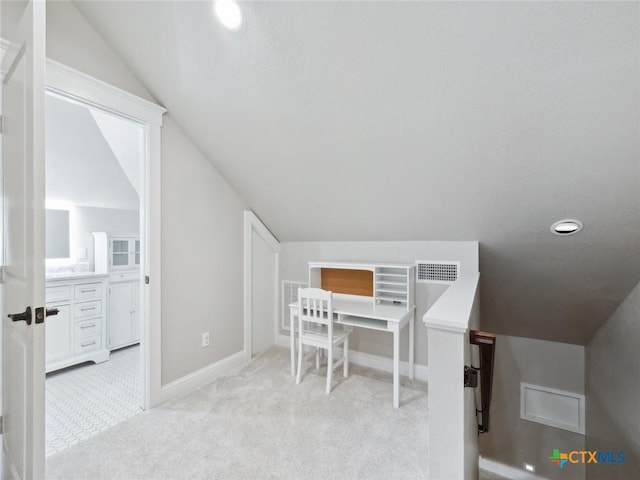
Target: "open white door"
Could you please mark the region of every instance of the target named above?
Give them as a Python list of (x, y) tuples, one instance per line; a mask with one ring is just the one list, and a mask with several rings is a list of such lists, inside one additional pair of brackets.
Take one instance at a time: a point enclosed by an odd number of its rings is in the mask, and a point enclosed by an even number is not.
[(44, 136), (45, 0), (24, 1), (0, 1), (1, 35), (7, 50), (2, 62), (2, 90), (3, 122), (2, 140), (3, 206), (3, 246), (4, 254), (1, 290), (1, 312), (3, 324), (3, 424), (4, 462), (15, 478), (22, 480), (41, 479), (45, 478), (44, 463), (44, 308), (44, 191)]

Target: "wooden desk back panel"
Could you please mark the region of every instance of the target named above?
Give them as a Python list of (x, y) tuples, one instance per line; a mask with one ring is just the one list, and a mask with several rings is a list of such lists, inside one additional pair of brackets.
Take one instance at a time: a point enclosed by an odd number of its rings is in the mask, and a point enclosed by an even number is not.
[(373, 272), (368, 270), (345, 269), (333, 268), (321, 268), (321, 288), (327, 290), (337, 293), (374, 297), (373, 296)]

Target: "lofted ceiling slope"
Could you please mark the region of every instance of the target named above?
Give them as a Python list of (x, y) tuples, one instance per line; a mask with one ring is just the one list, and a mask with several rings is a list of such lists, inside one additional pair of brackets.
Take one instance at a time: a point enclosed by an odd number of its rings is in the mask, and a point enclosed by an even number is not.
[[(640, 279), (639, 168), (639, 3), (623, 2), (241, 2), (246, 22), (239, 32), (227, 32), (213, 19), (211, 2), (154, 2), (74, 1), (76, 6), (165, 107), (216, 167), (281, 241), (330, 240), (480, 240), (483, 328), (494, 332), (584, 345)], [(550, 223), (568, 216), (581, 219), (586, 229), (574, 238), (560, 238), (549, 234)]]
[[(79, 206), (132, 210), (139, 210), (139, 198), (135, 188), (123, 169), (118, 158), (91, 111), (85, 107), (52, 95), (46, 95), (46, 193), (48, 201), (60, 201), (69, 202)], [(139, 150), (126, 141), (131, 134), (127, 131), (134, 129), (133, 136), (139, 129), (119, 119), (115, 120), (122, 124), (118, 132), (121, 150), (130, 150), (139, 157)]]

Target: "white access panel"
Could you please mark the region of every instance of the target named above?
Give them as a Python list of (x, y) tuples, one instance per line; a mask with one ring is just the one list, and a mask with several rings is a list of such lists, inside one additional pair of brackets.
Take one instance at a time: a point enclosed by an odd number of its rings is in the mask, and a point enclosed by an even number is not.
[(585, 395), (525, 383), (521, 383), (521, 418), (527, 420), (581, 434), (585, 434)]

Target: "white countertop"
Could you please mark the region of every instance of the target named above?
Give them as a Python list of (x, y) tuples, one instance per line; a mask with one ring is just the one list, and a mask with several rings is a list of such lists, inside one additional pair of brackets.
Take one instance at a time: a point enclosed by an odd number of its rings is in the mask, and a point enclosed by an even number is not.
[(88, 279), (108, 277), (108, 273), (98, 273), (86, 271), (84, 272), (64, 272), (48, 274), (46, 276), (46, 281), (71, 280)]

